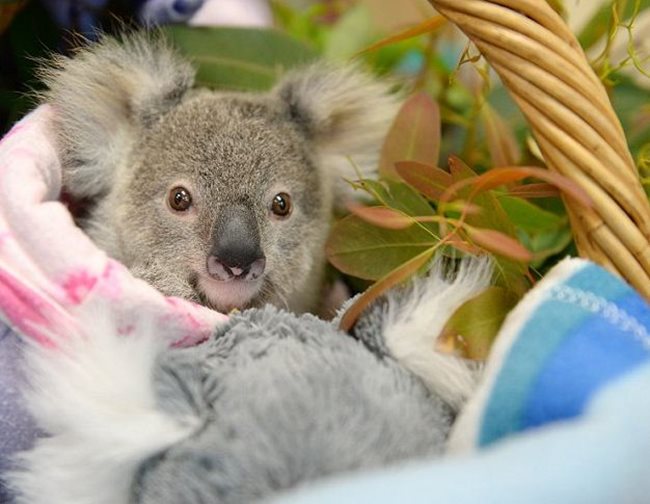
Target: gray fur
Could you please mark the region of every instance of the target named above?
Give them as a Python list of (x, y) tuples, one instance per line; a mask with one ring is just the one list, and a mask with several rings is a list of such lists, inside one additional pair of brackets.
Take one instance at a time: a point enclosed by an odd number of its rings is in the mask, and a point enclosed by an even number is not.
[[(315, 310), (319, 299), (325, 260), (323, 248), (337, 195), (341, 192), (337, 180), (352, 173), (349, 157), (364, 171), (374, 169), (381, 141), (396, 107), (385, 87), (354, 68), (337, 68), (321, 64), (290, 73), (271, 92), (256, 94), (231, 93), (192, 89), (193, 69), (161, 40), (146, 34), (124, 35), (120, 41), (105, 38), (69, 59), (60, 57), (44, 75), (50, 90), (44, 98), (56, 108), (55, 130), (62, 155), (65, 187), (74, 197), (92, 199), (90, 215), (81, 224), (98, 245), (166, 294), (183, 297), (223, 311), (236, 307), (259, 306), (267, 302), (297, 311)], [(206, 259), (215, 241), (214, 227), (220, 212), (234, 205), (246, 205), (255, 217), (266, 263), (266, 274), (256, 283), (220, 282), (206, 275)], [(187, 213), (175, 214), (166, 206), (168, 191), (179, 184), (189, 188), (195, 205)], [(274, 195), (284, 191), (291, 195), (295, 210), (287, 219), (274, 219), (269, 209)]]
[(50, 65), (42, 69), (41, 76), (48, 89), (43, 98), (57, 109), (57, 119), (54, 132), (59, 140), (65, 184), (72, 195), (79, 197), (95, 197), (109, 192), (115, 179), (116, 169), (136, 143), (143, 130), (180, 101), (193, 84), (194, 72), (188, 62), (182, 60), (167, 46), (162, 38), (142, 35), (130, 35), (118, 40), (106, 36), (90, 49), (80, 50), (72, 59), (59, 56), (53, 58)]
[(250, 502), (315, 479), (338, 473), (384, 466), (402, 461), (441, 453), (453, 416), (453, 411), (437, 397), (429, 393), (421, 381), (402, 367), (388, 354), (368, 351), (383, 346), (370, 341), (374, 337), (381, 338), (381, 317), (376, 312), (368, 324), (365, 344), (334, 330), (333, 326), (310, 315), (295, 317), (271, 307), (238, 314), (207, 343), (197, 348), (169, 351), (158, 363), (155, 379), (161, 406), (172, 415), (192, 413), (204, 419), (204, 427), (195, 435), (145, 463), (133, 486), (133, 502), (144, 504), (207, 503), (224, 504)]

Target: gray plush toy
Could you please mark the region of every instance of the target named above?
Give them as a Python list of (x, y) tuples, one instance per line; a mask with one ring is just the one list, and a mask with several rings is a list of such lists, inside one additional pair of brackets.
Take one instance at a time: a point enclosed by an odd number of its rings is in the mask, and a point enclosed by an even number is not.
[[(440, 453), (453, 416), (451, 408), (426, 390), (422, 382), (404, 369), (388, 354), (375, 353), (362, 343), (334, 331), (329, 324), (308, 315), (297, 318), (270, 307), (238, 315), (209, 342), (193, 349), (167, 353), (156, 366), (156, 384), (162, 407), (174, 415), (181, 411), (207, 419), (205, 426), (195, 434), (149, 460), (140, 470), (134, 485), (135, 501), (148, 504), (214, 502), (217, 495), (220, 503), (243, 503), (318, 477), (365, 467), (377, 467), (408, 458)], [(366, 335), (374, 339), (379, 333), (372, 332)], [(381, 329), (374, 325), (366, 329)]]
[(27, 357), (33, 388), (30, 394), (30, 409), (47, 435), (19, 460), (22, 469), (10, 477), (21, 502), (33, 504), (120, 504), (237, 503), (252, 502), (332, 474), (395, 464), (405, 460), (442, 454), (456, 412), (473, 389), (477, 369), (462, 360), (434, 352), (435, 339), (450, 312), (487, 285), (490, 269), (484, 261), (463, 262), (453, 281), (436, 269), (406, 289), (396, 289), (366, 312), (349, 335), (338, 331), (335, 322), (326, 322), (310, 315), (297, 316), (270, 306), (233, 315), (207, 342), (190, 349), (167, 349), (145, 327), (127, 338), (117, 334), (101, 316), (94, 316), (92, 335), (71, 338), (53, 353), (51, 349), (31, 348)]

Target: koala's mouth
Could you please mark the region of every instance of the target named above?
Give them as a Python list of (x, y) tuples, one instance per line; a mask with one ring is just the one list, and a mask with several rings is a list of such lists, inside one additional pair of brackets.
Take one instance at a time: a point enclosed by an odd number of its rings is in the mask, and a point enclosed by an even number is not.
[(251, 306), (262, 290), (264, 283), (263, 277), (255, 280), (238, 280), (220, 281), (206, 275), (196, 275), (192, 282), (194, 288), (203, 304), (222, 312), (226, 313), (234, 309), (243, 309)]

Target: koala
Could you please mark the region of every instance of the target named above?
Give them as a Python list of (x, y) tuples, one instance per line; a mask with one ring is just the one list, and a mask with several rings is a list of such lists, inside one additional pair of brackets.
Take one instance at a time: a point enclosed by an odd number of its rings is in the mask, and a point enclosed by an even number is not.
[(54, 107), (56, 119), (53, 128), (62, 164), (64, 189), (73, 201), (85, 201), (87, 210), (78, 223), (103, 250), (167, 295), (183, 297), (221, 311), (271, 304), (298, 312), (317, 310), (321, 298), (325, 260), (324, 246), (336, 202), (344, 193), (342, 177), (353, 176), (356, 168), (366, 175), (375, 168), (381, 143), (397, 107), (388, 87), (355, 68), (319, 63), (286, 73), (271, 91), (260, 93), (227, 92), (193, 88), (195, 72), (189, 61), (177, 54), (159, 34), (131, 33), (116, 38), (106, 37), (69, 57), (59, 56), (41, 73), (47, 87), (42, 100)]

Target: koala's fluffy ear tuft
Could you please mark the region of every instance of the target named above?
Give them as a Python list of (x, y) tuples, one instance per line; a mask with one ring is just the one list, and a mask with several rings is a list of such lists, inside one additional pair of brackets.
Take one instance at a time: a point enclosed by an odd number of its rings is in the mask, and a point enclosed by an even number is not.
[(376, 169), (381, 145), (397, 111), (397, 100), (385, 82), (381, 82), (354, 66), (343, 67), (320, 63), (289, 73), (273, 90), (286, 106), (289, 117), (300, 126), (321, 155), (337, 158), (336, 169), (339, 175), (354, 176), (354, 169), (348, 156), (364, 175), (371, 175)]
[(128, 151), (138, 129), (150, 125), (177, 103), (193, 84), (194, 72), (190, 64), (175, 53), (159, 34), (131, 33), (118, 38), (102, 37), (101, 41), (79, 50), (72, 58), (57, 56), (40, 73), (48, 89), (41, 98), (55, 107), (55, 126), (64, 167), (64, 182), (73, 196), (92, 197), (106, 192), (111, 186), (115, 169)]

